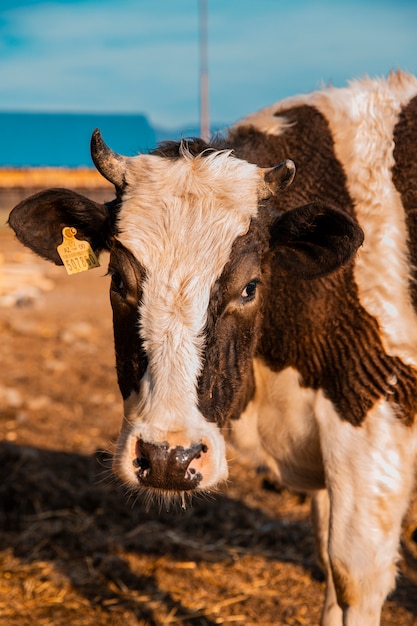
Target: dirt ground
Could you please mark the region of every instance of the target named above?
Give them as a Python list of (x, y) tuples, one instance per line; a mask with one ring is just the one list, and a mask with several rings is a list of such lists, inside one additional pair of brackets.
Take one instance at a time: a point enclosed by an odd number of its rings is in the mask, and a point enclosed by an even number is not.
[[(30, 264), (46, 275), (52, 288), (33, 301), (21, 296), (16, 305), (0, 307), (0, 623), (12, 626), (40, 625), (69, 626), (160, 626), (167, 625), (212, 626), (217, 624), (260, 625), (318, 625), (324, 588), (321, 572), (316, 565), (308, 498), (275, 488), (265, 475), (240, 465), (237, 458), (231, 460), (230, 483), (218, 493), (194, 500), (185, 511), (151, 507), (119, 485), (110, 472), (111, 457), (121, 420), (122, 407), (115, 376), (111, 319), (105, 261), (100, 269), (70, 277), (63, 271), (28, 254), (5, 229), (0, 230), (0, 251), (7, 264)], [(417, 504), (414, 496), (402, 537), (402, 558), (397, 588), (384, 608), (382, 625), (417, 626)]]

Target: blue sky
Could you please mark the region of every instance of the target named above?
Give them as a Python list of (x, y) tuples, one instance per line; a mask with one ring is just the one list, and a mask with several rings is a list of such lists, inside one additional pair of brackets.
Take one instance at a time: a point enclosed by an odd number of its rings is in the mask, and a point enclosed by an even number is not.
[[(0, 110), (87, 112), (144, 112), (155, 125), (171, 127), (198, 123), (199, 109), (198, 0), (0, 0)], [(364, 75), (381, 75), (399, 67), (417, 73), (417, 1), (411, 0), (208, 0), (210, 107), (211, 120), (230, 123), (250, 112), (288, 95), (309, 91), (329, 82), (342, 86), (351, 78)]]

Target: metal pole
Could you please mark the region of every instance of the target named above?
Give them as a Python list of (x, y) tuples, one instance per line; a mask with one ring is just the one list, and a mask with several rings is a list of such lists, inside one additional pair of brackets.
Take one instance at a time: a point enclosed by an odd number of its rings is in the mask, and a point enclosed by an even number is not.
[(207, 10), (207, 0), (199, 0), (200, 26), (200, 132), (201, 138), (208, 142), (210, 138), (209, 107), (209, 91), (208, 68), (208, 61)]

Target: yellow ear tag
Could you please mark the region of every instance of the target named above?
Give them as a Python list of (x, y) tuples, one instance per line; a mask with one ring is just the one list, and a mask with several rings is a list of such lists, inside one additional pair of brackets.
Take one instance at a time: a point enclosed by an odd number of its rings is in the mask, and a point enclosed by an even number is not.
[(69, 275), (78, 273), (92, 269), (100, 266), (99, 262), (88, 241), (80, 240), (75, 238), (77, 231), (74, 227), (64, 227), (62, 231), (63, 241), (57, 248), (58, 253), (64, 265), (66, 270)]

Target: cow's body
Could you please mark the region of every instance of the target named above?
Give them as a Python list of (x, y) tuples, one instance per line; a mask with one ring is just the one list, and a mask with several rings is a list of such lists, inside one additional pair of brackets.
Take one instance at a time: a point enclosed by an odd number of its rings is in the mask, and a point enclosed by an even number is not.
[[(126, 409), (115, 460), (115, 470), (129, 486), (169, 494), (210, 489), (227, 476), (224, 437), (226, 432), (241, 451), (259, 463), (267, 464), (286, 486), (311, 491), (319, 550), (328, 582), (322, 625), (372, 626), (379, 624), (382, 603), (394, 583), (400, 527), (412, 487), (417, 441), (415, 418), (417, 410), (417, 226), (417, 79), (400, 73), (383, 80), (357, 82), (345, 89), (330, 89), (286, 100), (240, 122), (214, 150), (199, 142), (163, 146), (152, 154), (127, 159), (111, 152), (95, 133), (91, 151), (99, 171), (116, 185), (117, 201), (105, 208), (65, 190), (47, 191), (20, 203), (9, 219), (21, 240), (41, 255), (59, 263), (55, 250), (63, 226), (74, 226), (97, 249), (110, 248), (111, 288), (118, 378)], [(295, 182), (284, 194), (274, 194), (293, 177), (289, 163), (274, 171), (266, 170), (289, 156), (298, 167)], [(355, 221), (363, 228), (366, 241), (353, 262), (349, 260), (362, 240)]]

